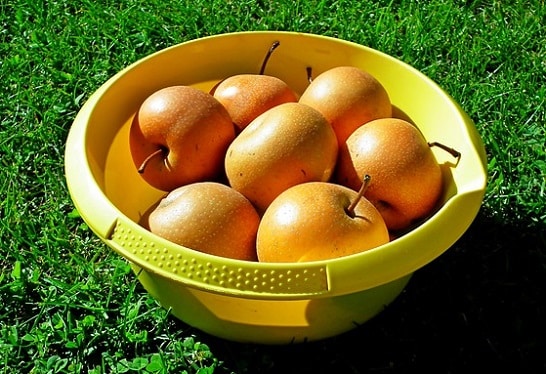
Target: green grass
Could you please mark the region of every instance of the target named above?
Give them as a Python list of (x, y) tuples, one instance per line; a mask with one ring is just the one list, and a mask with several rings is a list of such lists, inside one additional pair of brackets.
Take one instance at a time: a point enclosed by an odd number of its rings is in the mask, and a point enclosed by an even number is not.
[[(543, 372), (545, 368), (546, 272), (546, 84), (546, 6), (543, 0), (509, 1), (361, 1), (164, 1), (1, 0), (0, 5), (0, 187), (0, 373), (149, 373), (269, 373), (286, 372), (401, 373), (428, 370), (441, 373), (458, 373), (476, 369), (513, 369), (517, 372)], [(357, 330), (324, 341), (293, 346), (275, 347), (232, 343), (207, 335), (173, 318), (142, 290), (125, 260), (113, 253), (92, 234), (75, 211), (66, 189), (63, 171), (64, 143), (73, 118), (89, 95), (117, 71), (152, 52), (183, 41), (214, 34), (245, 30), (293, 30), (334, 36), (367, 45), (390, 54), (420, 69), (450, 93), (475, 122), (487, 148), (490, 178), (482, 210), (466, 234), (440, 258), (416, 273), (404, 293), (383, 313)]]

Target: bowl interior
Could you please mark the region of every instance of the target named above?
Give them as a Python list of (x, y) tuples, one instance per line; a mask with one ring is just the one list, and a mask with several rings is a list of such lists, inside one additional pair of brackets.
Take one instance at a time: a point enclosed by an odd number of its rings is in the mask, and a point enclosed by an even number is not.
[[(162, 50), (133, 64), (110, 79), (89, 99), (76, 118), (68, 138), (66, 154), (66, 175), (71, 195), (82, 216), (97, 235), (126, 258), (142, 267), (195, 287), (225, 294), (240, 294), (248, 297), (289, 298), (344, 294), (380, 285), (409, 274), (435, 258), (452, 245), (470, 225), (481, 205), (486, 181), (486, 162), (484, 149), (473, 123), (449, 95), (424, 75), (402, 62), (377, 51), (349, 42), (321, 36), (288, 32), (249, 32), (214, 36), (188, 42)], [(416, 229), (379, 248), (344, 258), (304, 264), (264, 264), (217, 258), (175, 245), (151, 234), (137, 224), (144, 212), (164, 194), (145, 183), (135, 169), (128, 149), (128, 130), (133, 116), (144, 99), (158, 89), (172, 85), (191, 85), (207, 90), (223, 78), (240, 73), (257, 73), (267, 50), (275, 39), (281, 42), (267, 65), (266, 73), (281, 78), (301, 94), (308, 83), (305, 68), (312, 67), (314, 76), (334, 66), (353, 65), (369, 71), (384, 85), (396, 109), (419, 127), (429, 141), (437, 141), (457, 149), (462, 155), (458, 162), (444, 151), (433, 149), (443, 167), (446, 186), (441, 206), (436, 213)]]

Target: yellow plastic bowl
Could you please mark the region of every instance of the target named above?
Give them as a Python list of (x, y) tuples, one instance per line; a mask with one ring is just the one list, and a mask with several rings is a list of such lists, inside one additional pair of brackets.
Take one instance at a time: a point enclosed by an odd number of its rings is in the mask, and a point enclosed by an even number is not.
[[(130, 262), (144, 288), (177, 317), (190, 325), (216, 336), (235, 341), (276, 344), (322, 339), (347, 331), (375, 316), (400, 294), (414, 271), (438, 257), (462, 235), (476, 216), (482, 202), (487, 177), (484, 147), (473, 123), (452, 98), (427, 77), (401, 61), (367, 47), (333, 38), (292, 32), (244, 32), (213, 36), (187, 42), (159, 51), (131, 65), (111, 78), (90, 97), (75, 119), (66, 143), (65, 170), (69, 191), (77, 209), (90, 228), (110, 247)], [(334, 66), (353, 65), (369, 71), (385, 86), (394, 105), (409, 116), (420, 128), (428, 140), (444, 143), (460, 151), (462, 155), (458, 163), (446, 152), (434, 150), (439, 162), (448, 164), (444, 169), (446, 187), (441, 208), (418, 228), (385, 245), (369, 251), (339, 259), (297, 264), (273, 264), (248, 262), (216, 257), (173, 244), (150, 233), (137, 224), (141, 216), (163, 193), (146, 184), (134, 168), (128, 148), (128, 131), (131, 120), (143, 100), (154, 91), (169, 85), (193, 85), (207, 90), (224, 77), (240, 73), (258, 73), (265, 52), (275, 39), (281, 43), (268, 63), (266, 73), (281, 78), (301, 93), (307, 85), (306, 67), (312, 66), (314, 75)]]

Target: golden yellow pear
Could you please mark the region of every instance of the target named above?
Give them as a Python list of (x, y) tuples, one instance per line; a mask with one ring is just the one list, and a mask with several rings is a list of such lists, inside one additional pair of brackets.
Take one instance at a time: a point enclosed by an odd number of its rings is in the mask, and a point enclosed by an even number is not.
[(245, 128), (230, 145), (226, 153), (225, 164), (225, 172), (230, 186), (244, 195), (255, 205), (260, 213), (283, 191), (294, 185), (311, 181), (326, 181), (332, 176), (337, 157), (338, 146), (335, 134), (331, 126), (319, 112), (309, 106), (298, 103), (285, 103), (270, 109), (258, 117)]
[(321, 112), (332, 125), (337, 136), (339, 144), (343, 144), (350, 134), (362, 124), (378, 118), (388, 117), (392, 116), (392, 108), (389, 96), (382, 84), (372, 75), (366, 71), (354, 66), (338, 66), (325, 71), (312, 80), (301, 96), (299, 102), (310, 106)]
[(377, 210), (368, 200), (360, 197), (358, 193), (344, 186), (326, 182), (310, 182), (291, 187), (278, 196), (265, 212), (260, 223), (257, 235), (257, 253), (259, 262), (303, 262), (336, 258), (353, 254), (368, 250), (389, 242), (389, 234), (382, 217)]

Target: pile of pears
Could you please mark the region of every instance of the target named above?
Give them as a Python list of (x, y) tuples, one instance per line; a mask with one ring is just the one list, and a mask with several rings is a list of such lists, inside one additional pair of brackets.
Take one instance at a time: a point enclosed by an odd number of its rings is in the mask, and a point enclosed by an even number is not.
[(307, 69), (309, 84), (300, 95), (280, 78), (265, 74), (266, 63), (280, 43), (274, 42), (269, 49), (260, 70), (255, 74), (239, 74), (222, 79), (208, 92), (190, 86), (178, 85), (159, 89), (143, 101), (132, 122), (129, 137), (131, 155), (137, 170), (145, 181), (166, 194), (141, 218), (140, 224), (155, 234), (191, 249), (227, 258), (266, 262), (296, 262), (325, 260), (349, 255), (381, 246), (414, 227), (432, 214), (437, 207), (444, 187), (441, 168), (430, 148), (436, 144), (459, 158), (459, 152), (438, 143), (429, 143), (414, 123), (395, 117), (389, 95), (381, 83), (367, 71), (355, 66), (335, 66), (313, 78), (311, 69)]

